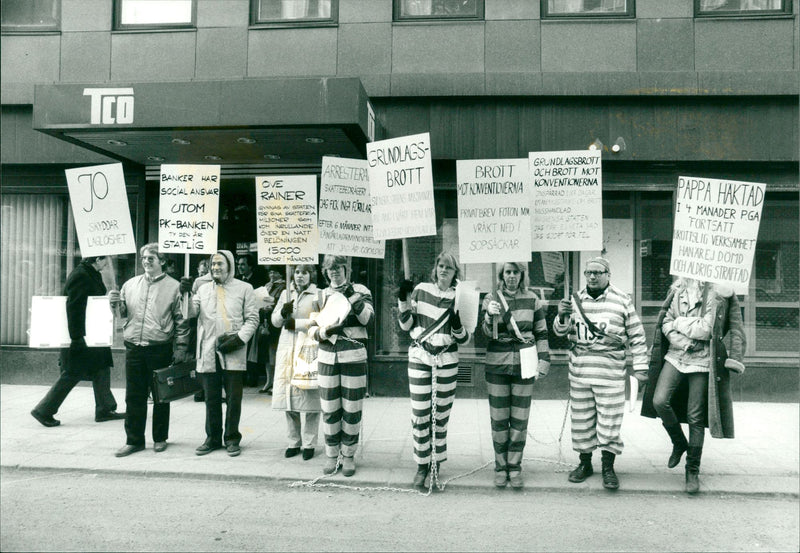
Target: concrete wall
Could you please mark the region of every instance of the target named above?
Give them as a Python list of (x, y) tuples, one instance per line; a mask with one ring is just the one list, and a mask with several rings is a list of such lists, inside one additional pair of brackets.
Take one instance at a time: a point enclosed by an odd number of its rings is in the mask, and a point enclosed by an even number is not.
[[(691, 0), (637, 0), (636, 19), (563, 21), (541, 19), (536, 0), (485, 0), (485, 21), (473, 22), (392, 22), (392, 0), (339, 0), (339, 24), (313, 27), (249, 27), (249, 0), (197, 0), (197, 29), (153, 32), (112, 31), (112, 3), (105, 0), (62, 0), (62, 32), (48, 35), (2, 35), (2, 104), (32, 104), (34, 83), (81, 82), (111, 83), (309, 76), (360, 76), (370, 96), (531, 95), (771, 95), (798, 94), (798, 16), (766, 19), (694, 19)], [(793, 0), (793, 14), (798, 13), (798, 0)]]

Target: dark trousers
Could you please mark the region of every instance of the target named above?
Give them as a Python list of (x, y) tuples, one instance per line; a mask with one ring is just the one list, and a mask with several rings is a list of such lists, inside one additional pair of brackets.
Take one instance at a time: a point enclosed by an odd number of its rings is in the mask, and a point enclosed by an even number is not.
[[(60, 377), (34, 409), (42, 415), (49, 416), (55, 415), (69, 393), (82, 379), (81, 371), (74, 368), (76, 364), (72, 364), (67, 370), (62, 370)], [(110, 367), (105, 367), (92, 371), (92, 383), (95, 401), (95, 417), (101, 416), (117, 409), (117, 404), (110, 388)]]
[[(206, 425), (207, 442), (214, 445), (221, 444), (239, 444), (242, 437), (238, 429), (241, 416), (241, 409), (245, 371), (232, 371), (222, 369), (217, 359), (215, 373), (202, 373), (202, 381), (205, 398), (206, 414)], [(222, 401), (221, 394), (224, 385), (226, 396), (226, 413), (223, 436)]]
[(682, 373), (669, 363), (665, 362), (659, 376), (654, 393), (653, 406), (665, 426), (680, 425), (671, 404), (672, 396), (679, 385), (685, 378), (688, 382), (687, 420), (689, 428), (689, 446), (702, 447), (704, 442), (704, 422), (707, 406), (708, 382), (709, 374), (704, 372), (694, 373)]
[[(147, 405), (148, 393), (152, 388), (152, 371), (166, 367), (171, 363), (173, 350), (171, 343), (149, 346), (137, 346), (126, 342), (126, 417), (125, 421), (126, 441), (127, 445), (144, 445), (147, 414)], [(153, 403), (152, 435), (154, 443), (167, 441), (169, 428), (170, 407), (169, 403)]]

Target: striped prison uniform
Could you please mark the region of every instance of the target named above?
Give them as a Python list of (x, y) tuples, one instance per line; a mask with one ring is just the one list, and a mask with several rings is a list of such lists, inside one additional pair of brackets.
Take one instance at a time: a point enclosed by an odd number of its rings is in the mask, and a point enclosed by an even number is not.
[[(501, 312), (497, 327), (497, 339), (493, 338), (492, 318), (487, 313), (489, 303), (496, 300), (495, 294), (487, 294), (482, 305), (484, 315), (481, 329), (488, 339), (485, 362), (485, 373), (490, 411), (492, 436), (495, 458), (495, 472), (520, 471), (526, 440), (534, 378), (522, 379), (521, 372), (520, 347), (522, 343), (513, 328), (504, 321), (509, 319), (501, 301)], [(531, 290), (520, 290), (513, 295), (498, 289), (497, 294), (502, 294), (520, 332), (521, 337), (528, 343), (534, 342), (537, 350), (539, 375), (544, 376), (549, 372), (550, 356), (544, 306)]]
[(451, 406), (454, 399), (458, 369), (458, 345), (467, 342), (471, 336), (464, 327), (455, 331), (451, 327), (449, 319), (438, 330), (433, 333), (421, 344), (416, 341), (442, 314), (454, 306), (455, 288), (451, 287), (442, 292), (435, 283), (419, 283), (411, 293), (406, 301), (399, 301), (399, 324), (402, 329), (409, 332), (413, 342), (409, 349), (408, 378), (412, 412), (412, 431), (414, 443), (413, 458), (418, 465), (431, 463), (431, 426), (433, 383), (433, 376), (436, 376), (435, 458), (440, 462), (447, 459), (447, 428)]
[[(368, 288), (360, 284), (353, 284), (354, 293), (349, 299), (352, 305), (360, 296), (363, 300), (363, 306), (358, 314), (353, 309), (344, 321), (344, 335), (335, 335), (326, 340), (321, 340), (319, 327), (312, 327), (308, 334), (319, 341), (318, 366), (318, 374), (325, 443), (325, 452), (328, 457), (337, 457), (340, 451), (346, 457), (353, 457), (358, 445), (362, 414), (362, 406), (366, 390), (367, 353), (364, 343), (368, 337), (366, 327), (373, 318), (374, 312), (372, 295)], [(337, 288), (328, 287), (322, 290), (320, 304), (323, 308), (329, 297), (336, 291), (342, 292), (347, 284)]]
[(630, 351), (634, 371), (646, 373), (648, 368), (647, 349), (644, 330), (630, 296), (610, 284), (596, 299), (592, 298), (584, 288), (579, 294), (582, 306), (589, 320), (609, 336), (597, 336), (589, 330), (572, 298), (572, 316), (562, 325), (556, 316), (553, 326), (554, 333), (559, 336), (567, 335), (570, 341), (569, 368), (572, 441), (574, 450), (580, 453), (589, 453), (598, 448), (617, 454), (621, 453), (624, 445), (619, 435), (624, 411), (626, 364), (626, 346)]

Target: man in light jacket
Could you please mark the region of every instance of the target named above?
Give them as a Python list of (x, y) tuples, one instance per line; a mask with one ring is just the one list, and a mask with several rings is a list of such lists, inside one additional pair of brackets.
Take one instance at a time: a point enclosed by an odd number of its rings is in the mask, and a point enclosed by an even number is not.
[[(158, 243), (149, 243), (140, 248), (140, 256), (144, 274), (136, 276), (124, 283), (121, 290), (108, 293), (113, 306), (118, 306), (120, 316), (127, 317), (124, 327), (124, 339), (126, 350), (126, 444), (114, 454), (118, 457), (124, 457), (144, 449), (148, 390), (152, 388), (153, 371), (186, 360), (189, 337), (188, 321), (182, 316), (179, 283), (164, 272), (166, 257), (158, 251)], [(169, 403), (154, 403), (153, 408), (152, 435), (156, 453), (167, 449), (170, 409)]]
[[(224, 446), (229, 456), (236, 456), (240, 454), (241, 435), (238, 428), (240, 418), (244, 376), (246, 371), (246, 345), (258, 327), (259, 317), (252, 286), (234, 278), (235, 266), (233, 254), (226, 250), (220, 250), (211, 257), (210, 272), (213, 281), (201, 285), (191, 297), (188, 308), (189, 317), (198, 317), (197, 338), (197, 371), (201, 376), (204, 391), (206, 408), (206, 441), (196, 449), (196, 455), (205, 455)], [(226, 415), (223, 435), (221, 396), (223, 385), (226, 393)], [(181, 291), (188, 291), (191, 287), (191, 279), (185, 276), (181, 281)]]

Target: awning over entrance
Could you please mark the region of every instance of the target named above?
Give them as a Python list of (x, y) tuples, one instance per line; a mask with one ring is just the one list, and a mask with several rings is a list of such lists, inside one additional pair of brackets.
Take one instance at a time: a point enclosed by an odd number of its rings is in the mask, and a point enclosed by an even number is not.
[(318, 165), (323, 154), (363, 159), (366, 143), (375, 139), (375, 114), (359, 78), (319, 78), (315, 79), (258, 79), (238, 81), (208, 81), (164, 83), (38, 85), (35, 89), (33, 125), (35, 129), (117, 159), (150, 166), (166, 163), (217, 163), (227, 165)]

